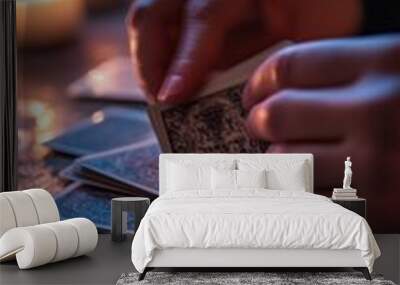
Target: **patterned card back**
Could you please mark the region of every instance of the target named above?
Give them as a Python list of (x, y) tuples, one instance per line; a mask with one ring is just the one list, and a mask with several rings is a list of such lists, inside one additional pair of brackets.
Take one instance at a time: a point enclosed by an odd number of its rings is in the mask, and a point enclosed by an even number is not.
[(164, 108), (157, 106), (151, 106), (149, 112), (152, 122), (160, 143), (163, 152), (182, 153), (262, 153), (266, 151), (268, 143), (252, 139), (249, 137), (245, 127), (246, 112), (241, 105), (241, 100), (240, 96), (244, 85), (235, 86), (218, 92), (212, 95), (201, 97), (194, 101), (180, 105)]

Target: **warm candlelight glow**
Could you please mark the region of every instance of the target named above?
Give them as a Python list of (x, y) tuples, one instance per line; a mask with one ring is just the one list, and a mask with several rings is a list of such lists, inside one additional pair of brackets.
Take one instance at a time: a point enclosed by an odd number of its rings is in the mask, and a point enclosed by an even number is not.
[[(32, 118), (34, 122), (35, 126), (34, 131), (35, 129), (34, 136), (32, 139), (33, 145), (33, 151), (36, 156), (40, 157), (44, 155), (48, 152), (41, 144), (43, 142), (55, 136), (55, 131), (57, 130), (54, 109), (47, 103), (42, 101), (36, 100), (29, 100), (27, 103), (28, 116)], [(19, 134), (23, 136), (25, 134)]]
[(98, 111), (94, 113), (91, 117), (92, 122), (97, 124), (98, 123), (102, 122), (103, 121), (105, 116), (104, 117), (104, 112), (102, 111)]

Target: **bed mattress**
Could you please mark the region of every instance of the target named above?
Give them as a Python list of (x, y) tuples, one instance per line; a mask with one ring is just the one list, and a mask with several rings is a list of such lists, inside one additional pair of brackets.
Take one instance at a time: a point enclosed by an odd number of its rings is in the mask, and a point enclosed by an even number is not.
[(154, 201), (143, 219), (135, 235), (132, 245), (132, 261), (136, 269), (141, 273), (152, 260), (156, 250), (171, 249), (271, 249), (308, 249), (359, 250), (366, 266), (372, 271), (374, 260), (381, 254), (367, 222), (360, 216), (332, 202), (327, 197), (305, 192), (250, 189), (229, 193), (224, 193), (219, 196), (211, 195), (199, 196), (198, 191), (185, 191), (181, 193), (172, 192), (165, 194)]

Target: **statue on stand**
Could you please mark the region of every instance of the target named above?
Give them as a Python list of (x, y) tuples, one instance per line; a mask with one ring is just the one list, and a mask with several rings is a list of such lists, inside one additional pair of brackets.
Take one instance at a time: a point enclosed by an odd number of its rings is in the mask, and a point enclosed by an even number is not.
[(352, 163), (350, 159), (350, 157), (347, 157), (346, 161), (344, 162), (345, 166), (344, 176), (343, 185), (343, 189), (353, 189), (351, 188), (352, 172), (352, 168), (351, 170)]
[(333, 191), (332, 195), (332, 199), (337, 200), (347, 200), (356, 199), (358, 198), (357, 193), (357, 189), (351, 187), (352, 177), (352, 165), (351, 158), (347, 157), (345, 163), (344, 161), (345, 166), (343, 184), (343, 188), (334, 188)]

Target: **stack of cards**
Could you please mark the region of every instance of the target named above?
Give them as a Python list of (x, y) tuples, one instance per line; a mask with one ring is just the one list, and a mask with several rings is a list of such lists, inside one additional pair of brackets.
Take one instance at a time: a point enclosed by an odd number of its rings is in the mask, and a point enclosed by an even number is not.
[(73, 181), (77, 181), (85, 184), (103, 188), (113, 191), (120, 194), (134, 196), (144, 196), (154, 198), (158, 195), (158, 159), (160, 151), (157, 143), (155, 139), (147, 140), (109, 151), (82, 157), (76, 160), (72, 165), (61, 171), (60, 175), (65, 178)]
[(121, 108), (113, 107), (98, 111), (92, 114), (90, 118), (79, 123), (62, 134), (44, 143), (47, 146), (53, 150), (64, 154), (68, 154), (74, 156), (81, 156), (109, 150), (135, 143), (144, 140), (155, 137), (147, 115), (145, 110), (141, 108)]
[(149, 115), (163, 152), (184, 153), (264, 153), (269, 146), (268, 142), (251, 139), (246, 131), (245, 124), (247, 113), (243, 108), (241, 102), (241, 96), (244, 85), (254, 71), (271, 53), (289, 44), (285, 42), (275, 46), (251, 58), (220, 74), (215, 75), (201, 91), (188, 102), (173, 106), (153, 105), (149, 107)]
[(241, 96), (243, 85), (233, 87), (223, 90), (209, 96), (203, 97), (188, 103), (172, 107), (164, 107), (154, 106), (149, 108), (149, 112), (163, 152), (184, 153), (260, 153), (265, 152), (268, 146), (266, 142), (251, 139), (246, 132), (245, 123), (246, 114), (241, 104)]
[(45, 143), (49, 147), (58, 152), (79, 157), (71, 165), (60, 172), (61, 176), (73, 181), (104, 188), (120, 193), (131, 195), (138, 195), (154, 197), (158, 194), (158, 156), (160, 151), (146, 113), (143, 109), (108, 108), (94, 113), (91, 118), (80, 123), (63, 134)]
[[(105, 191), (99, 188), (83, 184), (79, 182), (75, 182), (65, 188), (64, 192), (55, 197), (56, 203), (62, 219), (68, 219), (78, 217), (84, 217), (89, 219), (95, 223), (98, 229), (102, 232), (108, 232), (111, 228), (111, 199), (120, 196), (112, 192)], [(135, 217), (130, 213), (128, 213), (128, 228), (133, 229)]]
[(146, 112), (143, 108), (109, 108), (95, 112), (89, 119), (83, 121), (59, 136), (44, 143), (57, 153), (67, 154), (75, 158), (72, 163), (60, 172), (59, 176), (73, 182), (56, 199), (62, 218), (86, 217), (95, 222), (98, 228), (108, 230), (110, 223), (110, 200), (115, 197), (124, 196), (143, 196), (153, 198), (158, 197), (158, 158), (160, 150)]

